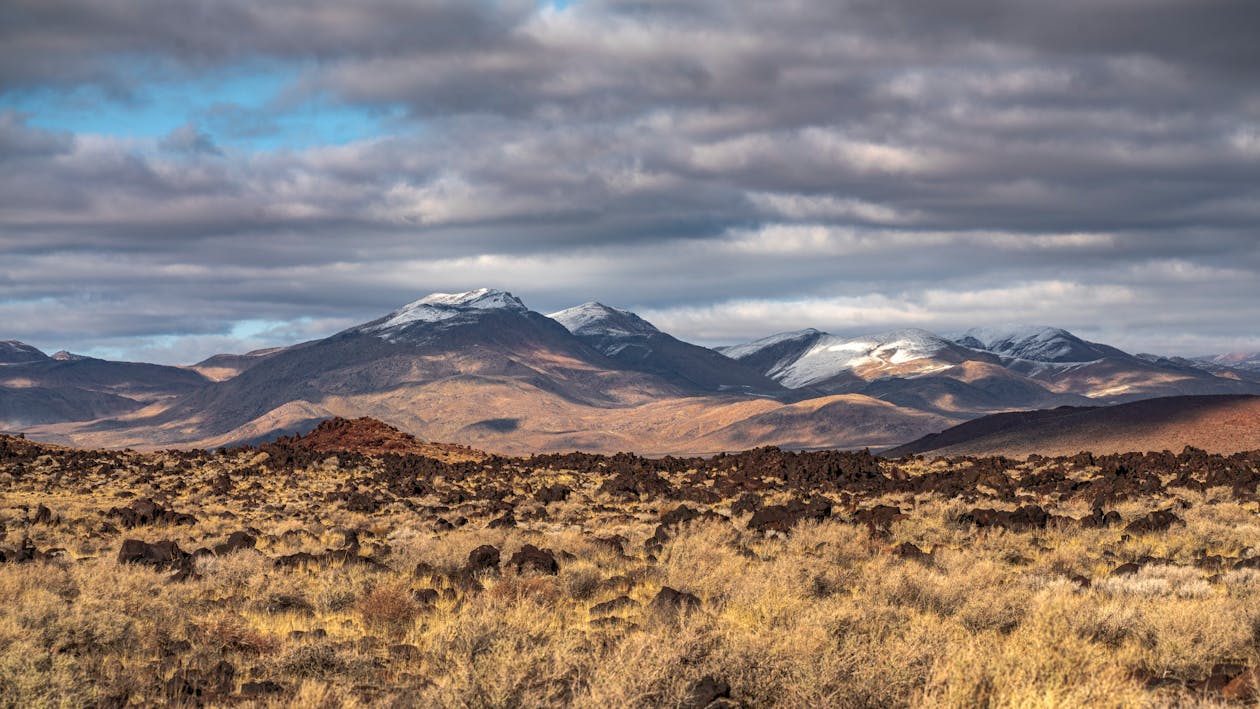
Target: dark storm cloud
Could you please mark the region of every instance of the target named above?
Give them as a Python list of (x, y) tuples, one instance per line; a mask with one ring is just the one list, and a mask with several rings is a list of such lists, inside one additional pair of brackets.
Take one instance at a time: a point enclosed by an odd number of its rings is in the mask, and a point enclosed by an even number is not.
[[(907, 325), (943, 328), (1027, 319), (1074, 327), (1137, 348), (1183, 352), (1260, 345), (1260, 278), (1260, 93), (1256, 3), (1197, 0), (881, 2), (627, 2), (583, 0), (562, 11), (529, 2), (151, 2), (24, 0), (0, 8), (0, 91), (57, 91), (92, 85), (126, 101), (156, 77), (201, 77), (258, 63), (289, 68), (294, 81), (263, 110), (224, 102), (200, 118), (238, 134), (285, 130), (265, 113), (311, 96), (405, 116), (376, 138), (310, 149), (251, 152), (219, 143), (193, 122), (158, 140), (46, 131), (32, 115), (0, 112), (0, 318), (8, 338), (176, 358), (350, 324), (429, 292), (492, 285), (513, 289), (542, 311), (591, 298), (644, 309), (681, 335), (716, 343), (809, 325), (847, 332)], [(234, 325), (243, 320), (272, 323), (244, 337)]]

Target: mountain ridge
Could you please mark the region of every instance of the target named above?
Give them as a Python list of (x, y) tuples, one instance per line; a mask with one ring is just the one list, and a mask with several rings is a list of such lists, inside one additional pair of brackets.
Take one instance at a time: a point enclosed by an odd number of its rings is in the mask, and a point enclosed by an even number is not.
[(0, 426), (25, 430), (53, 441), (104, 447), (218, 446), (303, 430), (325, 418), (370, 416), (394, 422), (410, 435), (502, 452), (552, 451), (580, 447), (600, 451), (630, 450), (666, 454), (734, 450), (762, 444), (793, 447), (890, 446), (997, 412), (1112, 403), (1164, 394), (1260, 393), (1260, 383), (1240, 374), (1216, 375), (1187, 359), (1137, 357), (1053, 327), (975, 328), (952, 338), (913, 328), (846, 338), (810, 328), (713, 349), (681, 341), (629, 310), (591, 301), (543, 316), (508, 291), (480, 288), (460, 293), (433, 293), (325, 338), (238, 355), (220, 354), (183, 368), (70, 357), (59, 361), (15, 340), (0, 349)]

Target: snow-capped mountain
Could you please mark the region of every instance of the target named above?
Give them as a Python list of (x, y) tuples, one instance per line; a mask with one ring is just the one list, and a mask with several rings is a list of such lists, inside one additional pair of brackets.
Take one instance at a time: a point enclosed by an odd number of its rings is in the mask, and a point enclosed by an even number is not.
[[(392, 422), (423, 438), (464, 443), (498, 451), (621, 450), (667, 453), (715, 452), (765, 444), (805, 447), (889, 445), (993, 412), (1101, 404), (1180, 394), (1260, 393), (1260, 377), (1237, 369), (1176, 358), (1136, 357), (1056, 328), (973, 329), (951, 340), (917, 328), (849, 338), (810, 329), (784, 333), (718, 351), (681, 341), (628, 310), (592, 302), (545, 316), (504, 290), (481, 288), (461, 293), (432, 293), (375, 319), (326, 338), (242, 355), (220, 355), (184, 368), (49, 355), (19, 342), (0, 342), (0, 427), (33, 432), (63, 442), (114, 446), (225, 445), (291, 431), (328, 416), (372, 416)], [(1232, 357), (1233, 366), (1256, 358)]]
[(34, 347), (15, 340), (0, 341), (0, 365), (34, 362), (50, 359), (45, 353)]
[(956, 337), (955, 341), (976, 351), (997, 355), (1006, 368), (1042, 382), (1053, 392), (1082, 394), (1103, 403), (1115, 403), (1159, 396), (1257, 393), (1256, 384), (1223, 377), (1179, 358), (1132, 355), (1109, 345), (1086, 341), (1063, 329), (1050, 327), (1021, 326), (1001, 328), (975, 328)]
[(866, 380), (890, 376), (920, 376), (946, 369), (964, 360), (965, 356), (956, 345), (928, 331), (919, 329), (905, 329), (854, 338), (824, 337), (818, 339), (811, 348), (794, 361), (769, 375), (789, 388), (816, 386), (847, 374)]
[(852, 338), (845, 338), (813, 330), (784, 333), (742, 345), (722, 348), (723, 353), (740, 361), (758, 360), (765, 365), (765, 352), (775, 352), (774, 362), (764, 371), (769, 377), (792, 389), (823, 386), (889, 377), (907, 377), (922, 376), (947, 369), (973, 356), (967, 349), (925, 330), (910, 328)]
[(482, 288), (462, 293), (433, 293), (400, 308), (383, 317), (351, 329), (356, 332), (369, 333), (390, 341), (402, 336), (413, 325), (419, 323), (429, 324), (440, 323), (455, 325), (467, 323), (485, 314), (495, 312), (526, 313), (530, 312), (520, 299), (505, 291), (488, 288)]
[(601, 336), (616, 337), (657, 334), (661, 332), (650, 323), (630, 311), (607, 306), (598, 302), (593, 301), (547, 315), (561, 324), (574, 335), (583, 336)]
[(1260, 352), (1235, 352), (1194, 358), (1193, 361), (1216, 366), (1253, 372), (1260, 372)]
[(1128, 355), (1114, 348), (1086, 341), (1061, 328), (1038, 326), (1016, 326), (1003, 328), (973, 328), (953, 338), (955, 342), (969, 348), (994, 354), (1006, 360), (1017, 360), (1047, 364), (1076, 364), (1096, 361), (1108, 357)]
[(759, 373), (712, 350), (679, 340), (663, 332), (633, 312), (594, 302), (589, 302), (548, 315), (574, 335), (623, 367), (657, 375), (684, 387), (706, 391), (738, 391), (761, 394), (782, 394), (783, 388)]
[(811, 328), (802, 330), (780, 333), (742, 344), (713, 348), (718, 352), (772, 378), (772, 372), (778, 372), (799, 358), (813, 347), (821, 338), (832, 337), (827, 333)]

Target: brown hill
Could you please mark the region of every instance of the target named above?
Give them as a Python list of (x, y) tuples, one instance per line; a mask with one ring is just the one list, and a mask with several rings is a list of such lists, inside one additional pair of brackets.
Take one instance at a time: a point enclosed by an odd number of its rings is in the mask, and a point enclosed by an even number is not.
[(462, 445), (425, 442), (386, 423), (369, 417), (361, 417), (354, 420), (336, 417), (322, 422), (307, 434), (285, 438), (280, 441), (321, 452), (350, 451), (370, 455), (379, 455), (389, 453), (422, 455), (447, 462), (456, 462), (470, 460), (483, 460), (488, 456), (484, 452)]
[(1179, 450), (1189, 445), (1215, 453), (1227, 454), (1260, 448), (1260, 396), (1187, 396), (1153, 399), (1105, 407), (1064, 407), (1057, 409), (997, 414), (970, 421), (888, 451), (889, 455), (928, 453), (940, 455), (1067, 455), (1086, 450), (1099, 454), (1139, 451)]

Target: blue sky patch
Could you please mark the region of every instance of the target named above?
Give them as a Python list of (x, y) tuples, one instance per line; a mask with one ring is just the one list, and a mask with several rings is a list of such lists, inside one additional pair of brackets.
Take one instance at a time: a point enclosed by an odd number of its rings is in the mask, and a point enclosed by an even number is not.
[[(248, 150), (299, 149), (318, 145), (341, 144), (399, 131), (397, 120), (403, 111), (347, 105), (325, 95), (298, 94), (292, 90), (302, 74), (301, 65), (271, 66), (241, 65), (224, 71), (188, 78), (161, 77), (144, 80), (125, 93), (111, 92), (97, 86), (82, 86), (66, 89), (52, 86), (0, 94), (0, 106), (29, 114), (28, 124), (41, 128), (124, 138), (160, 138), (189, 123), (208, 135), (219, 146)], [(143, 65), (136, 65), (136, 74), (146, 75)]]

